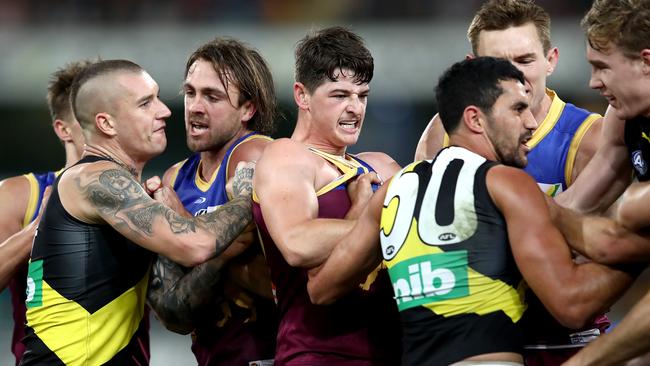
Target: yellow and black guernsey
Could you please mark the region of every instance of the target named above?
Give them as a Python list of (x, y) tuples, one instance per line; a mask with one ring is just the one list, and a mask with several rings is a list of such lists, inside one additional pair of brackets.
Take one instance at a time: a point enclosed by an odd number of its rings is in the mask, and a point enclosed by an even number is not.
[(380, 235), (382, 252), (392, 283), (403, 326), (403, 365), (447, 365), (475, 355), (494, 352), (522, 352), (522, 333), (518, 323), (526, 307), (523, 298), (523, 282), (510, 249), (505, 220), (489, 196), (486, 184), (486, 172), (496, 164), (466, 149), (452, 146), (442, 150), (433, 161), (415, 162), (404, 168), (393, 177), (387, 192), (381, 217)]
[[(34, 242), (27, 280), (27, 324), (25, 341), (26, 348), (21, 365), (148, 365), (148, 329), (143, 317), (149, 271), (153, 258), (152, 253), (129, 241), (108, 225), (94, 225), (81, 222), (69, 214), (62, 205), (59, 197), (57, 180), (40, 223)], [(81, 160), (79, 164), (98, 160), (95, 156)]]

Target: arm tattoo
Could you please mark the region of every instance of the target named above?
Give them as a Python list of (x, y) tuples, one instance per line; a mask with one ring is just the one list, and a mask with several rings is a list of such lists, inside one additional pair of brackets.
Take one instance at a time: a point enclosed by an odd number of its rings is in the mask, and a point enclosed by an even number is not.
[(220, 255), (240, 234), (252, 220), (252, 203), (250, 198), (246, 197), (238, 197), (221, 206), (216, 210), (208, 214), (196, 218), (210, 231), (216, 235), (216, 256)]
[(153, 236), (153, 221), (158, 217), (164, 218), (168, 223), (173, 233), (179, 234), (197, 231), (194, 219), (182, 217), (160, 203), (153, 200), (146, 194), (138, 182), (128, 173), (121, 169), (110, 169), (100, 173), (99, 177), (84, 186), (80, 183), (81, 179), (77, 179), (77, 183), (80, 189), (84, 191), (91, 204), (96, 207), (99, 212), (105, 215), (112, 216), (118, 219), (118, 224), (126, 225), (136, 232), (148, 236)]
[(205, 322), (206, 317), (217, 316), (214, 312), (215, 306), (222, 298), (222, 293), (219, 289), (219, 282), (226, 259), (218, 256), (232, 243), (252, 220), (250, 198), (237, 198), (219, 207), (215, 212), (195, 218), (209, 230), (217, 235), (216, 246), (217, 256), (206, 262), (189, 270), (185, 269), (181, 266), (160, 255), (153, 267), (148, 297), (151, 306), (168, 329), (181, 333), (186, 333), (194, 329), (199, 322)]
[(159, 256), (153, 265), (148, 292), (148, 302), (168, 329), (180, 333), (188, 333), (201, 323), (206, 321), (206, 314), (214, 313), (215, 305), (223, 298), (218, 288), (221, 271), (225, 263), (221, 258), (217, 257), (189, 270), (163, 256)]
[(235, 176), (233, 182), (233, 193), (235, 197), (250, 196), (252, 192), (252, 180), (254, 172), (254, 168), (240, 168), (235, 171)]
[(191, 232), (196, 232), (196, 224), (193, 218), (188, 218), (179, 215), (172, 210), (168, 210), (165, 214), (166, 219), (170, 225), (170, 227), (175, 234)]

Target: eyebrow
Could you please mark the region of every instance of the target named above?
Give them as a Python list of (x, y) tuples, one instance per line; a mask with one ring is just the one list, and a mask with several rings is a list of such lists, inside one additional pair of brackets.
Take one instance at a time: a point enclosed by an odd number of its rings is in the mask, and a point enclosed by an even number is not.
[(211, 87), (207, 87), (197, 88), (192, 85), (189, 83), (184, 83), (183, 86), (184, 90), (186, 88), (190, 88), (194, 90), (199, 90), (205, 94), (227, 95), (227, 93), (223, 90)]
[(146, 101), (151, 100), (154, 98), (154, 94), (149, 94), (145, 96), (140, 98), (136, 101), (136, 105), (140, 105), (142, 103)]
[(528, 108), (530, 103), (522, 101), (518, 101), (513, 105), (513, 109)]
[(533, 52), (532, 52), (524, 54), (515, 56), (513, 59), (528, 58), (532, 58), (536, 57), (536, 54)]
[(594, 66), (600, 67), (602, 67), (600, 68), (609, 66), (604, 62), (599, 60), (588, 60), (589, 63)]
[[(329, 93), (341, 93), (352, 94), (352, 92), (350, 90), (341, 88), (337, 88), (330, 91)], [(370, 91), (370, 87), (369, 87), (365, 89), (364, 89), (359, 92), (359, 94), (367, 93)]]

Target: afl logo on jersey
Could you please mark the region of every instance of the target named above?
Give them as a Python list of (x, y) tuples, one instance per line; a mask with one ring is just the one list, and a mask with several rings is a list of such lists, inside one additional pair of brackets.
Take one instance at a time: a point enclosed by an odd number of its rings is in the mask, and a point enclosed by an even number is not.
[(456, 236), (454, 233), (448, 232), (450, 233), (444, 233), (439, 235), (438, 238), (439, 240), (443, 241), (447, 241), (452, 240), (456, 238)]
[(395, 251), (395, 247), (392, 245), (388, 245), (385, 250), (386, 257), (388, 257), (392, 256)]
[(643, 157), (641, 150), (637, 150), (632, 153), (632, 163), (634, 167), (639, 174), (640, 175), (645, 175), (647, 171), (647, 164)]

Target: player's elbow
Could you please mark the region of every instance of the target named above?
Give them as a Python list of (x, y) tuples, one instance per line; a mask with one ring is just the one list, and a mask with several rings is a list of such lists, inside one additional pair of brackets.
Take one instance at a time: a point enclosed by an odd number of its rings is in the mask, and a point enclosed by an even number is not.
[(287, 245), (284, 247), (287, 248), (281, 252), (285, 260), (290, 266), (298, 268), (303, 268), (307, 267), (309, 263), (307, 254), (301, 251), (293, 248), (297, 246)]
[(332, 304), (335, 300), (335, 298), (326, 293), (325, 292), (316, 290), (316, 291), (309, 289), (308, 291), (311, 303), (315, 305), (328, 305)]
[(628, 228), (629, 223), (633, 223), (637, 221), (639, 217), (638, 213), (628, 205), (620, 204), (616, 212), (616, 220), (621, 223), (625, 223)]
[(547, 307), (549, 311), (559, 323), (568, 328), (573, 329), (580, 329), (584, 327), (597, 315), (604, 311), (602, 302), (595, 299), (592, 294), (585, 293), (584, 288), (578, 281), (574, 283), (568, 283), (564, 286), (560, 295), (556, 295)]
[(319, 305), (328, 305), (333, 303), (337, 299), (334, 293), (320, 283), (320, 281), (312, 280), (310, 279), (307, 287), (310, 300), (312, 304)]
[(578, 329), (582, 328), (586, 326), (590, 318), (590, 314), (587, 313), (582, 306), (573, 304), (562, 304), (552, 311), (551, 311), (555, 319), (563, 326), (572, 329)]
[(167, 255), (171, 260), (185, 267), (194, 267), (214, 257), (215, 244), (213, 240), (201, 239), (199, 240), (194, 240), (190, 242), (183, 242), (177, 243), (174, 255)]

